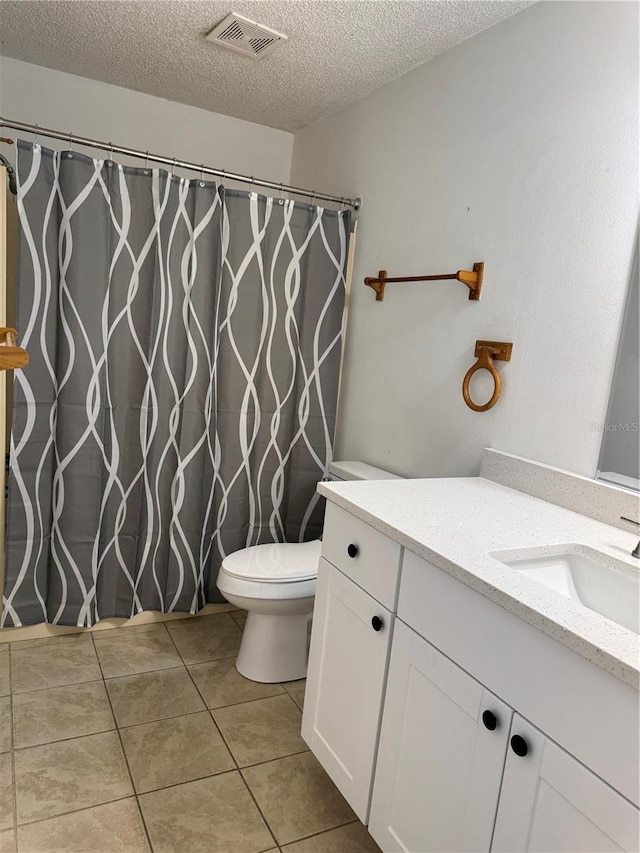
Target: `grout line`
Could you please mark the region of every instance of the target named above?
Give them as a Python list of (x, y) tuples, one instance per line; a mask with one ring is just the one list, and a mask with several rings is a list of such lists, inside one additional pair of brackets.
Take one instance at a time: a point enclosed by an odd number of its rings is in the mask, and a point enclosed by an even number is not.
[(89, 732), (58, 738), (48, 741), (30, 744), (23, 746), (14, 746), (14, 752), (21, 752), (42, 747), (51, 746), (58, 743), (63, 743), (69, 741), (87, 737), (92, 737), (110, 732), (115, 731), (117, 727), (114, 720), (113, 728), (106, 729), (101, 729), (97, 731)]
[[(167, 631), (176, 650), (182, 662), (185, 667), (194, 666), (214, 662), (218, 660), (225, 660), (232, 657), (236, 659), (238, 651), (231, 655), (226, 655), (216, 658), (210, 658), (200, 661), (192, 661), (190, 662), (186, 660), (174, 638), (173, 633), (167, 629)], [(235, 627), (239, 627), (230, 616)], [(211, 614), (214, 615), (223, 615), (221, 614)]]
[(12, 691), (12, 695), (22, 695), (30, 693), (33, 693), (45, 690), (52, 690), (61, 687), (70, 687), (79, 686), (83, 684), (94, 683), (103, 680), (101, 672), (99, 677), (75, 682), (65, 683), (52, 685), (48, 687), (41, 687), (29, 690), (20, 690)]
[(190, 711), (180, 714), (175, 714), (171, 716), (157, 719), (149, 720), (142, 722), (125, 725), (115, 725), (121, 731), (122, 731), (149, 725), (166, 722), (172, 720), (183, 717), (191, 716), (195, 716), (199, 714), (207, 714), (209, 710), (205, 707), (195, 711)]
[(68, 684), (62, 684), (49, 687), (40, 687), (33, 690), (23, 691), (17, 691), (11, 695), (22, 696), (41, 692), (58, 690), (62, 689), (79, 687), (86, 684), (102, 684), (104, 679), (101, 674), (99, 677), (89, 681), (75, 682)]
[(279, 843), (276, 837), (274, 828), (272, 828), (251, 789), (243, 775), (239, 770), (239, 776), (241, 780), (263, 821), (275, 844), (276, 848), (279, 848)]
[(15, 850), (18, 851), (18, 833), (17, 810), (17, 788), (15, 762), (14, 735), (13, 691), (12, 678), (12, 659), (11, 648), (9, 645), (7, 654), (8, 656), (8, 666), (9, 692), (11, 719), (11, 747), (10, 756), (12, 789), (12, 802), (13, 834)]
[[(69, 740), (79, 740), (79, 738), (88, 737), (94, 737), (97, 735), (105, 735), (109, 732), (113, 732), (118, 728), (114, 720), (112, 728), (108, 729), (100, 729), (96, 732), (83, 732), (82, 734), (70, 735), (63, 737), (54, 738), (54, 740), (46, 740), (39, 743), (29, 743), (24, 746), (13, 746), (13, 752), (23, 752), (28, 749), (37, 749), (42, 746), (51, 746), (55, 743), (65, 743)], [(111, 713), (113, 717), (113, 711)]]
[[(279, 847), (275, 834), (255, 798), (241, 772), (237, 761), (232, 751), (228, 742), (213, 716), (211, 709), (207, 709), (210, 716), (214, 724), (234, 763), (236, 772), (248, 792), (251, 799), (254, 803), (276, 847)], [(202, 696), (187, 666), (186, 668), (192, 682), (198, 691), (198, 694)]]
[(235, 766), (235, 770), (239, 770), (237, 762), (231, 750), (227, 741), (212, 715), (211, 710), (206, 706), (206, 702), (193, 678), (187, 666), (184, 666), (192, 683), (205, 705), (205, 708), (212, 720), (223, 742), (230, 754)]
[[(290, 695), (283, 690), (282, 692), (264, 696), (248, 699), (244, 699), (237, 702), (231, 702), (227, 704), (218, 706), (211, 708), (207, 706), (209, 710), (213, 712), (222, 710), (226, 708), (236, 707), (253, 703), (264, 702), (274, 699), (278, 699), (281, 697)], [(297, 705), (295, 707), (300, 710)]]
[(159, 792), (189, 784), (193, 782), (202, 781), (210, 778), (214, 778), (228, 774), (237, 772), (237, 768), (228, 768), (217, 772), (211, 772), (181, 781), (158, 787), (142, 791), (136, 793), (136, 797), (141, 797)]
[(68, 811), (33, 820), (26, 821), (19, 824), (16, 828), (21, 828), (37, 824), (86, 811), (96, 808), (127, 800), (135, 799), (134, 793), (129, 795), (90, 805), (86, 805), (82, 807)]
[(183, 667), (184, 665), (182, 661), (168, 666), (155, 669), (145, 670), (121, 674), (119, 675), (109, 675), (105, 676), (103, 672), (102, 678), (105, 682), (130, 677), (146, 675), (153, 673), (165, 672)]
[(273, 758), (271, 758), (246, 765), (238, 766), (238, 770), (242, 771), (265, 765), (277, 761), (296, 756), (305, 754), (311, 751), (307, 746), (304, 749), (291, 753)]
[(181, 657), (183, 664), (188, 667), (193, 666), (201, 666), (206, 665), (212, 663), (216, 663), (222, 660), (228, 660), (233, 659), (234, 661), (237, 657), (238, 653), (237, 651), (231, 655), (226, 655), (218, 657), (210, 658), (203, 660), (188, 662)]
[(119, 641), (129, 637), (147, 634), (157, 634), (163, 632), (167, 633), (166, 622), (148, 622), (135, 626), (131, 626), (95, 631), (90, 632), (95, 645), (96, 642), (107, 642), (115, 640)]
[(218, 705), (214, 707), (207, 706), (207, 708), (210, 712), (221, 710), (225, 708), (236, 707), (254, 702), (262, 701), (262, 700), (274, 698), (286, 695), (290, 695), (283, 690), (281, 693), (277, 693), (267, 696), (241, 700), (236, 702), (232, 702), (222, 705)]
[[(142, 826), (149, 849), (153, 853), (153, 848), (150, 836), (138, 797), (137, 792), (129, 762), (118, 725), (115, 712), (113, 706), (99, 660), (98, 658), (104, 688), (110, 708), (122, 754), (130, 781), (133, 795)], [(96, 656), (98, 657), (92, 631), (91, 638)]]
[(281, 853), (286, 853), (287, 848), (302, 841), (328, 834), (330, 832), (359, 822), (358, 818), (349, 820), (345, 823), (342, 823), (330, 828), (316, 832), (288, 842), (281, 847)]

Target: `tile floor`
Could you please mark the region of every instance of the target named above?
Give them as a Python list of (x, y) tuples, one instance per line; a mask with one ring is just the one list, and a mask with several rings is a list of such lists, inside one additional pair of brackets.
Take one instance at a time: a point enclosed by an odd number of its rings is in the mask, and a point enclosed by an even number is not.
[(0, 645), (0, 853), (198, 853), (256, 853), (280, 850), (284, 853), (375, 853), (378, 849), (300, 737), (305, 681), (266, 686), (243, 679), (233, 666), (246, 614), (237, 611), (169, 622)]

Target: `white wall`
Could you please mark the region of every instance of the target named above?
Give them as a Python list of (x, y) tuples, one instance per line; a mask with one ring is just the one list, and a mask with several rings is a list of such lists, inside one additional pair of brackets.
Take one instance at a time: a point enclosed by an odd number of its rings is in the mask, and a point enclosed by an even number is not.
[[(209, 165), (280, 182), (289, 182), (293, 134), (234, 118), (4, 57), (0, 57), (0, 115), (14, 119), (101, 140)], [(42, 138), (41, 143), (53, 148), (65, 148), (65, 144)], [(17, 136), (15, 132), (0, 129), (0, 135)]]
[[(476, 474), (482, 446), (492, 446), (591, 476), (595, 474), (601, 434), (591, 424), (604, 420), (630, 266), (638, 208), (637, 124), (638, 8), (634, 2), (542, 2), (469, 40), (333, 116), (295, 134), (293, 182), (362, 198), (337, 457), (356, 458), (405, 474), (432, 476)], [(477, 339), (511, 340), (514, 344), (512, 361), (502, 366), (505, 389), (493, 411), (475, 414), (464, 405), (460, 390)], [(385, 301), (377, 304), (362, 278), (387, 268), (390, 275), (429, 274), (467, 268), (477, 260), (486, 264), (482, 301), (470, 302), (463, 284), (449, 282), (388, 285)]]

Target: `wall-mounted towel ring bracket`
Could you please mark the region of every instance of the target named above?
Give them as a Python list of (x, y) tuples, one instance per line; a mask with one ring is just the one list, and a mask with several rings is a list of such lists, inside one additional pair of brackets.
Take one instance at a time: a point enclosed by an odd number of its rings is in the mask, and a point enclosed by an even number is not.
[[(502, 388), (502, 381), (500, 375), (495, 366), (494, 361), (510, 361), (513, 346), (512, 342), (498, 342), (477, 340), (474, 355), (478, 360), (467, 372), (464, 378), (462, 386), (462, 392), (465, 403), (474, 411), (483, 412), (492, 408), (499, 399)], [(491, 374), (494, 381), (494, 391), (488, 402), (482, 405), (477, 404), (470, 398), (469, 387), (472, 376), (480, 369), (487, 369)]]
[(479, 300), (482, 287), (484, 267), (484, 263), (479, 262), (474, 264), (472, 270), (459, 270), (455, 273), (424, 276), (404, 277), (388, 277), (386, 270), (380, 270), (377, 277), (366, 277), (363, 282), (376, 292), (376, 301), (383, 301), (384, 297), (386, 284), (391, 283), (449, 280), (456, 280), (461, 282), (469, 288), (469, 300)]

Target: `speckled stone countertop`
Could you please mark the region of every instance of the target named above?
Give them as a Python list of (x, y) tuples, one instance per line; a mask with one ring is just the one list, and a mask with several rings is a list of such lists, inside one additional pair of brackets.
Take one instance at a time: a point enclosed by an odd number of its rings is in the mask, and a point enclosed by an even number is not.
[(625, 564), (624, 570), (639, 576), (640, 563), (629, 556), (638, 536), (482, 478), (447, 478), (319, 483), (318, 490), (323, 496), (535, 627), (637, 689), (640, 678), (640, 637), (631, 631), (569, 599), (498, 561), (488, 553), (548, 546), (547, 554), (557, 553), (558, 545), (586, 546)]

